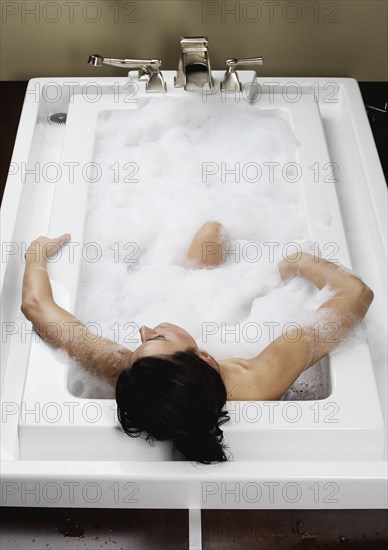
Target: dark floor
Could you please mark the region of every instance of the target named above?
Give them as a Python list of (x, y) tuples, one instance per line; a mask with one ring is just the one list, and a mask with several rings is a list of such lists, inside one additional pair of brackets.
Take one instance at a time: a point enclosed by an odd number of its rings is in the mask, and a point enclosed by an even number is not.
[[(4, 508), (2, 514), (3, 527), (0, 538), (0, 550), (70, 550), (81, 549), (94, 550), (101, 549), (112, 550), (189, 550), (188, 515), (186, 510), (114, 510), (18, 508)], [(253, 511), (231, 510), (202, 510), (202, 528), (203, 550), (326, 550), (338, 548), (338, 550), (361, 550), (365, 549), (382, 550), (388, 547), (388, 532), (387, 511), (383, 510), (257, 510)]]
[[(132, 510), (25, 508), (3, 508), (1, 515), (0, 550), (69, 550), (82, 549), (153, 550), (188, 549), (188, 515), (186, 510)], [(380, 550), (388, 548), (388, 518), (386, 510), (256, 510), (252, 511), (236, 510), (202, 510), (202, 537), (204, 550), (294, 550), (365, 549)], [(27, 82), (0, 82), (0, 119), (2, 123), (0, 149), (1, 158), (0, 175), (0, 191), (2, 196), (11, 158)], [(367, 111), (385, 175), (388, 181), (388, 154), (386, 148), (388, 129), (388, 115), (368, 108)], [(364, 83), (359, 83), (365, 104), (382, 110), (388, 100), (388, 83)]]

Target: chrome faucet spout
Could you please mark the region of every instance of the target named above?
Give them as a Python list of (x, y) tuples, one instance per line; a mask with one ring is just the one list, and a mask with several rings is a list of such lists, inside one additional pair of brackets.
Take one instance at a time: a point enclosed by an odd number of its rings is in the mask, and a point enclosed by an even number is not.
[(180, 42), (181, 46), (181, 55), (175, 80), (175, 87), (183, 87), (187, 90), (192, 90), (201, 91), (205, 85), (208, 89), (212, 89), (214, 86), (211, 70), (208, 47), (208, 41), (206, 37), (182, 37)]

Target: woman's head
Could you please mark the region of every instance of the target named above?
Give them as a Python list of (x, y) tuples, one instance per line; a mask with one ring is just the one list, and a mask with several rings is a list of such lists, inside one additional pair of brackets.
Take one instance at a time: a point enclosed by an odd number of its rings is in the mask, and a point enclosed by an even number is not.
[(142, 343), (132, 354), (130, 364), (133, 365), (138, 359), (149, 356), (171, 355), (179, 351), (184, 351), (190, 348), (198, 349), (195, 341), (188, 332), (176, 325), (169, 323), (161, 323), (152, 329), (146, 326), (140, 327), (140, 334)]
[[(222, 411), (227, 398), (226, 389), (214, 359), (198, 349), (190, 335), (175, 325), (163, 325), (166, 340), (159, 339), (167, 353), (156, 351), (156, 342), (151, 346), (156, 354), (148, 355), (150, 346), (142, 348), (129, 369), (121, 372), (117, 380), (116, 393), (119, 420), (125, 432), (132, 437), (138, 436), (143, 432), (147, 432), (148, 436), (160, 441), (169, 440), (173, 442), (174, 449), (182, 453), (186, 459), (206, 463), (223, 461), (227, 460), (217, 427), (229, 419), (226, 412)], [(143, 344), (151, 343), (152, 334), (142, 330), (142, 338)], [(174, 327), (173, 332), (169, 332), (168, 327)], [(180, 347), (186, 340), (186, 347)], [(191, 347), (189, 339), (194, 343)], [(179, 348), (174, 351), (173, 346)], [(168, 346), (172, 351), (167, 351)]]

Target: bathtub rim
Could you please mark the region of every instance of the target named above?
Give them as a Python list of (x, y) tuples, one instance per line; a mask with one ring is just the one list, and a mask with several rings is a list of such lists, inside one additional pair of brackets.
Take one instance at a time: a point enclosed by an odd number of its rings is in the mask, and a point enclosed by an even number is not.
[[(303, 143), (303, 148), (296, 157), (303, 170), (301, 189), (301, 201), (304, 206), (305, 221), (308, 238), (325, 243), (337, 239), (339, 260), (346, 265), (351, 265), (348, 247), (339, 209), (339, 203), (333, 183), (322, 184), (321, 176), (316, 183), (307, 170), (315, 158), (322, 164), (330, 160), (319, 110), (311, 93), (306, 93), (303, 101), (291, 102), (286, 118)], [(340, 407), (345, 403), (345, 419), (341, 419), (340, 426), (331, 426), (333, 431), (340, 430), (345, 428), (351, 430), (367, 424), (371, 430), (383, 430), (384, 424), (381, 409), (375, 399), (377, 392), (376, 384), (373, 380), (373, 373), (365, 372), (364, 364), (373, 369), (367, 344), (358, 345), (356, 350), (347, 350), (343, 353), (332, 353), (330, 359), (330, 376), (332, 383), (336, 385), (337, 380), (342, 380), (328, 397), (320, 401), (327, 402), (335, 400)], [(61, 161), (94, 162), (94, 140), (89, 138), (96, 136), (97, 121), (103, 112), (124, 109), (129, 112), (137, 109), (137, 104), (128, 103), (108, 92), (97, 105), (86, 100), (83, 96), (78, 94), (69, 108), (69, 114), (74, 115), (75, 125), (70, 126), (63, 146)], [(70, 231), (75, 242), (84, 242), (85, 212), (88, 197), (89, 183), (77, 177), (74, 182), (60, 181), (56, 187), (50, 219), (50, 233), (58, 235), (66, 231)], [(52, 278), (66, 289), (66, 301), (62, 306), (73, 312), (75, 308), (78, 290), (81, 265), (81, 252), (79, 248), (75, 253), (75, 263), (70, 272), (60, 260), (51, 266)], [(363, 388), (355, 375), (354, 370), (365, 384), (364, 388), (371, 404), (369, 415), (365, 415), (356, 403), (350, 403), (347, 379), (354, 378), (355, 393), (360, 394)], [(42, 355), (33, 364), (29, 361), (30, 366), (26, 381), (27, 403), (31, 394), (35, 401), (45, 402), (42, 395), (38, 400), (35, 381), (40, 371), (35, 370), (35, 376), (31, 371), (31, 365), (46, 365), (50, 357)], [(287, 100), (275, 93), (271, 102), (271, 95), (266, 95), (257, 104), (257, 108), (273, 111), (287, 107)], [(322, 226), (314, 220), (314, 211), (319, 216), (321, 201), (326, 204), (333, 216), (334, 222), (327, 227)], [(172, 95), (178, 101), (190, 101), (190, 97), (180, 90), (173, 90)], [(220, 95), (210, 95), (206, 100), (210, 103), (219, 102)], [(32, 350), (34, 359), (40, 352), (33, 341)], [(357, 351), (362, 358), (361, 365), (354, 365)], [(62, 365), (57, 364), (55, 369), (64, 377)], [(44, 379), (50, 381), (50, 369), (46, 369)], [(68, 212), (73, 212), (71, 220), (72, 225), (70, 230)], [(77, 206), (74, 208), (74, 192), (77, 192)], [(60, 404), (63, 400), (59, 394), (55, 396)], [(142, 91), (139, 97), (148, 99)], [(162, 104), (165, 96), (157, 99)], [(314, 126), (305, 120), (314, 120)], [(304, 402), (296, 400), (305, 409)], [(200, 101), (201, 97), (194, 96), (196, 101)]]
[[(364, 174), (367, 181), (366, 190), (373, 205), (377, 220), (382, 244), (386, 255), (386, 232), (384, 228), (386, 224), (386, 214), (385, 210), (386, 198), (385, 180), (364, 106), (362, 102), (357, 80), (350, 78), (321, 78), (305, 77), (295, 78), (280, 77), (275, 80), (281, 85), (296, 81), (304, 86), (313, 85), (318, 82), (320, 86), (335, 82), (340, 83), (342, 92), (353, 97), (352, 110), (349, 109), (349, 118), (354, 128), (354, 135), (359, 147), (360, 160), (364, 170)], [(6, 184), (3, 201), (2, 224), (4, 228), (3, 239), (12, 241), (14, 226), (17, 214), (17, 207), (22, 189), (22, 183), (14, 176), (9, 176)], [(3, 479), (11, 479), (13, 475), (18, 475), (20, 480), (24, 470), (33, 480), (36, 475), (45, 475), (52, 467), (54, 474), (52, 479), (58, 479), (63, 470), (59, 463), (49, 465), (50, 461), (5, 461), (2, 466)], [(386, 460), (376, 462), (360, 462), (353, 472), (354, 478), (366, 482), (377, 473), (379, 481), (386, 483)], [(11, 163), (21, 159), (28, 158), (28, 153), (22, 152), (23, 144), (27, 143), (26, 132), (22, 137), (18, 131)], [(38, 81), (64, 83), (77, 80), (82, 84), (92, 81), (88, 76), (81, 79), (61, 78), (32, 79), (28, 82), (31, 92), (33, 82)], [(19, 128), (25, 121), (30, 129), (31, 137), (36, 123), (27, 112), (27, 105), (25, 101), (20, 121)], [(81, 463), (74, 462), (69, 465), (81, 475), (85, 475), (85, 468), (91, 468), (91, 462)], [(343, 466), (338, 463), (338, 470), (333, 472), (332, 479), (336, 477), (338, 472), (345, 477), (350, 470), (351, 462), (344, 462)], [(126, 83), (126, 78), (118, 79), (107, 77), (97, 81), (103, 80), (108, 85), (121, 80)], [(360, 502), (355, 499), (345, 507), (361, 508)], [(319, 463), (306, 462), (304, 468), (307, 473), (309, 466), (318, 466)], [(2, 285), (7, 267), (2, 264)], [(89, 475), (95, 475), (102, 474), (96, 463), (97, 470)], [(387, 508), (386, 503), (382, 506), (366, 506), (369, 508), (378, 507)], [(266, 82), (269, 78), (258, 78), (259, 82)], [(5, 223), (4, 210), (7, 210), (7, 224)], [(368, 479), (360, 479), (360, 474), (368, 477)], [(323, 462), (322, 467), (327, 466), (327, 462)], [(257, 462), (257, 469), (262, 466)]]
[[(2, 483), (7, 497), (7, 487), (21, 487), (24, 483), (27, 489), (31, 487), (36, 488), (37, 479), (42, 484), (37, 486), (39, 492), (51, 484), (73, 484), (77, 488), (97, 481), (103, 497), (97, 502), (86, 502), (75, 493), (72, 500), (28, 502), (22, 500), (18, 491), (5, 501), (7, 506), (37, 506), (105, 508), (137, 508), (261, 509), (388, 509), (386, 463), (373, 461), (365, 462), (300, 462), (296, 463), (282, 462), (251, 462), (193, 466), (189, 463), (164, 462), (155, 467), (155, 463), (97, 462), (86, 462), (4, 461), (2, 471)], [(298, 486), (302, 497), (296, 501), (264, 502), (258, 505), (254, 502), (231, 502), (218, 496), (210, 502), (203, 502), (203, 484), (225, 484), (226, 489), (242, 489), (249, 484), (285, 486)], [(118, 486), (135, 485), (144, 493), (144, 501), (137, 499), (133, 502), (114, 501), (111, 491), (114, 484)], [(328, 493), (319, 497), (317, 502), (312, 501), (313, 484)], [(155, 496), (150, 503), (150, 493)]]

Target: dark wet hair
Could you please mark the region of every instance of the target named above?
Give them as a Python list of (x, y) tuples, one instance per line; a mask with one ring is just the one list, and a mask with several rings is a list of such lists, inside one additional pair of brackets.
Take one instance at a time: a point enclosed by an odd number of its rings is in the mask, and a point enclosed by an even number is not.
[(170, 440), (173, 444), (173, 452), (178, 451), (188, 460), (205, 464), (226, 461), (225, 447), (222, 443), (223, 436), (219, 426), (230, 419), (226, 411), (222, 411), (227, 398), (226, 389), (220, 373), (199, 356), (193, 348), (170, 355), (145, 357), (139, 359), (129, 368), (121, 372), (118, 378), (116, 388), (116, 399), (118, 407), (118, 418), (124, 431), (131, 437), (138, 437), (144, 432), (148, 433), (147, 440), (151, 438), (161, 441)]

